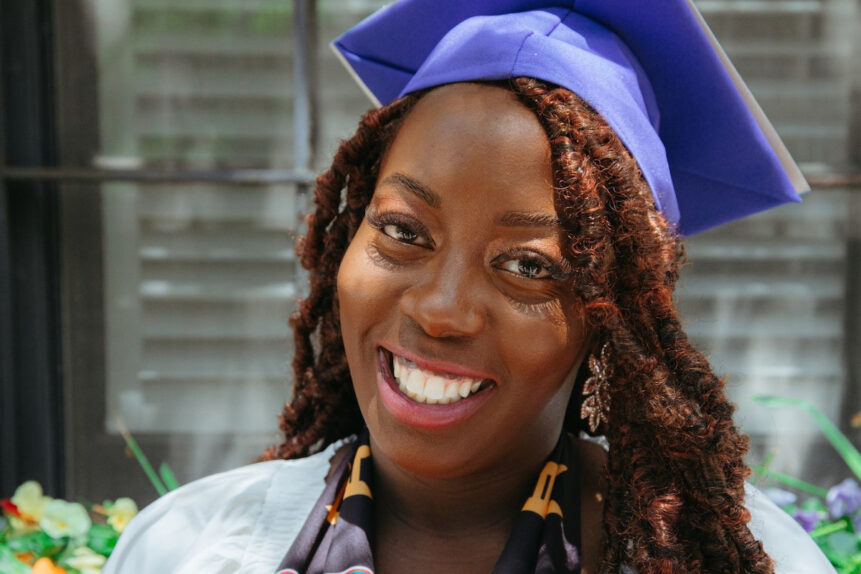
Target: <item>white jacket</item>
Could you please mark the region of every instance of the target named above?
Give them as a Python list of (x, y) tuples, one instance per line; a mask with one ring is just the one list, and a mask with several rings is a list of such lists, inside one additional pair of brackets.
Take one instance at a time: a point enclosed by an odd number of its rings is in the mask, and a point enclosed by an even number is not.
[[(322, 491), (331, 456), (345, 442), (339, 441), (321, 452), (303, 459), (258, 463), (197, 480), (163, 496), (143, 510), (126, 528), (101, 574), (263, 574), (274, 573)], [(795, 521), (752, 486), (747, 485), (745, 502), (753, 517), (749, 527), (775, 561), (777, 574), (834, 574), (834, 569), (810, 538)]]

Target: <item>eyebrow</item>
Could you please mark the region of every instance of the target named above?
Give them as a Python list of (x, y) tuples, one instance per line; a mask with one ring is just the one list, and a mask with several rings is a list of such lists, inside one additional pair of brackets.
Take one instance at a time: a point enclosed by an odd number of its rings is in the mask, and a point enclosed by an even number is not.
[(506, 212), (499, 220), (500, 224), (507, 227), (561, 227), (561, 221), (554, 215), (536, 212)]
[(439, 208), (441, 204), (441, 200), (440, 196), (420, 183), (401, 173), (395, 173), (384, 178), (381, 184), (392, 184), (411, 192), (430, 206), (434, 208)]
[[(500, 217), (498, 221), (500, 225), (507, 227), (561, 227), (561, 221), (554, 215), (536, 212), (507, 212)], [(397, 171), (383, 179), (380, 185), (394, 185), (412, 193), (433, 208), (439, 208), (442, 202), (441, 197), (430, 189), (419, 182)]]

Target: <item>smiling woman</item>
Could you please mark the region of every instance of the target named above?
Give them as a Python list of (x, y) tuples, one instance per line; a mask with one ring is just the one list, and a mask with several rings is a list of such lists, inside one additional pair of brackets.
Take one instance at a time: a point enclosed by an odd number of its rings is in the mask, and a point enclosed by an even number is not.
[[(302, 306), (295, 319), (298, 349), (307, 349), (306, 364), (296, 361), (297, 372), (313, 373), (284, 415), (288, 440), (270, 455), (287, 459), (302, 454), (341, 423), (340, 437), (368, 427), (368, 455), (373, 451), (374, 537), (372, 562), (377, 572), (432, 571), (441, 563), (455, 572), (503, 571), (518, 513), (560, 437), (580, 429), (581, 392), (572, 393), (578, 371), (585, 380), (584, 356), (609, 342), (614, 350), (612, 368), (610, 417), (597, 429), (610, 440), (609, 459), (574, 439), (567, 496), (578, 499), (560, 507), (580, 518), (562, 525), (561, 555), (550, 559), (554, 571), (598, 572), (603, 565), (628, 563), (643, 572), (697, 570), (707, 561), (714, 570), (770, 571), (769, 560), (746, 527), (742, 493), (744, 440), (732, 426), (731, 409), (703, 358), (685, 340), (670, 299), (682, 250), (659, 212), (630, 155), (598, 114), (571, 92), (533, 79), (519, 78), (498, 84), (459, 83), (412, 95), (364, 117), (356, 136), (343, 144), (331, 170), (320, 178), (318, 205), (303, 252), (315, 285), (306, 303), (333, 289), (337, 306)], [(319, 549), (294, 545), (284, 563), (297, 571), (338, 571), (347, 564), (335, 561), (318, 570), (297, 566), (314, 562)], [(476, 392), (454, 403), (439, 404), (438, 379), (444, 389), (461, 375), (480, 382)], [(344, 386), (331, 374), (348, 368), (356, 398), (334, 408), (332, 392)], [(350, 179), (352, 157), (371, 159), (375, 177)], [(347, 187), (347, 207), (331, 221), (317, 221)], [(702, 498), (695, 492), (706, 483), (724, 484), (726, 497)], [(325, 353), (331, 324), (345, 351)], [(702, 545), (706, 540), (736, 538), (732, 548)], [(340, 257), (337, 274), (322, 271), (328, 258)], [(654, 540), (655, 546), (630, 547), (629, 537)], [(358, 404), (362, 416), (344, 417), (351, 403)], [(355, 227), (336, 245), (340, 225)], [(379, 145), (378, 152), (362, 149), (362, 141)], [(567, 543), (578, 547), (575, 558), (564, 551)], [(318, 326), (319, 352), (311, 345)]]
[[(563, 256), (563, 231), (559, 225), (534, 225), (535, 220), (556, 220), (549, 143), (535, 116), (506, 89), (472, 84), (454, 84), (425, 95), (405, 121), (380, 167), (379, 182), (361, 223), (342, 260), (337, 279), (341, 332), (358, 403), (370, 432), (376, 462), (384, 456), (399, 467), (419, 475), (446, 478), (460, 476), (482, 481), (504, 469), (531, 477), (557, 441), (573, 385), (573, 376), (587, 350), (587, 332), (581, 307)], [(461, 401), (445, 401), (464, 380), (479, 387)], [(393, 370), (402, 360), (411, 379), (395, 378)]]
[[(106, 571), (165, 572), (391, 573), (731, 572), (829, 572), (828, 564), (800, 528), (744, 485), (747, 439), (736, 430), (722, 382), (688, 341), (671, 298), (683, 256), (679, 231), (693, 232), (796, 197), (792, 161), (776, 152), (765, 128), (752, 118), (731, 77), (720, 76), (734, 103), (683, 109), (661, 86), (650, 86), (673, 54), (651, 55), (641, 43), (638, 61), (616, 34), (597, 22), (615, 22), (632, 46), (638, 45), (627, 14), (645, 17), (641, 5), (615, 1), (610, 15), (584, 1), (563, 9), (550, 2), (453, 2), (441, 13), (436, 2), (412, 0), (384, 11), (335, 44), (385, 105), (364, 115), (354, 136), (341, 144), (330, 169), (317, 179), (314, 211), (299, 251), (312, 285), (291, 321), (295, 331), (295, 395), (281, 416), (285, 441), (266, 452), (270, 462), (213, 477), (172, 493), (141, 514), (122, 540)], [(408, 20), (410, 33), (445, 22), (444, 30), (410, 38), (414, 45), (430, 44), (417, 67), (394, 61), (392, 76), (418, 70), (393, 93), (379, 77), (380, 54), (360, 51), (362, 38), (397, 37)], [(676, 27), (715, 63), (714, 51), (686, 2), (677, 2), (667, 14)], [(720, 171), (734, 157), (743, 175), (762, 171), (753, 186), (767, 190), (765, 198), (744, 193)], [(716, 133), (691, 132), (673, 145), (675, 126), (691, 122), (691, 114), (706, 114)], [(727, 120), (736, 120), (728, 138), (715, 137)], [(650, 43), (667, 22), (646, 26)], [(191, 542), (186, 530), (205, 532)]]
[[(393, 532), (379, 541), (374, 558), (380, 572), (403, 572), (438, 563), (446, 540), (454, 537), (462, 543), (445, 552), (448, 569), (467, 564), (476, 572), (491, 572), (534, 477), (557, 443), (574, 382), (573, 376), (587, 351), (588, 330), (563, 252), (564, 233), (555, 215), (551, 157), (547, 137), (533, 114), (507, 89), (473, 84), (455, 84), (430, 92), (413, 108), (382, 162), (375, 191), (362, 221), (342, 260), (337, 281), (342, 336), (356, 396), (369, 431), (380, 510), (375, 513), (377, 532)], [(436, 526), (433, 538), (399, 524), (399, 517), (423, 516)], [(406, 541), (414, 551), (407, 556), (398, 550)], [(440, 504), (439, 493), (446, 493), (446, 504)]]

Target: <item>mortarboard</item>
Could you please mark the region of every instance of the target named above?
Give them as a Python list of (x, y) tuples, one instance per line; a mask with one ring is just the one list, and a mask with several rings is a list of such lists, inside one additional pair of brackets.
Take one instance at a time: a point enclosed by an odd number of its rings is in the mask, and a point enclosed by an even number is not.
[(605, 118), (637, 161), (659, 207), (684, 236), (791, 201), (800, 201), (799, 194), (810, 189), (799, 169), (700, 15), (690, 0), (402, 0), (375, 13), (334, 41), (334, 50), (376, 105), (386, 104), (407, 93), (448, 83), (529, 76), (563, 86), (580, 96)]

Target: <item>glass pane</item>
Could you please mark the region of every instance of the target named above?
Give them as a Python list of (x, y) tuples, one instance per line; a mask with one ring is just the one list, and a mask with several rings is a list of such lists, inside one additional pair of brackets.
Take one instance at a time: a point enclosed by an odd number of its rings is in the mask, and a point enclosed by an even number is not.
[[(99, 422), (71, 420), (70, 491), (92, 498), (129, 495), (144, 503), (156, 495), (135, 462), (124, 456), (120, 427), (129, 429), (155, 464), (168, 462), (182, 482), (253, 461), (265, 447), (278, 440), (278, 414), (290, 395), (292, 342), (287, 323), (297, 294), (293, 241), (299, 219), (296, 189), (289, 185), (146, 184), (113, 183), (85, 188), (100, 199), (83, 207), (101, 226), (68, 224), (67, 241), (100, 238), (101, 252), (81, 252), (79, 261), (66, 263), (89, 277), (88, 305), (102, 308), (102, 331), (91, 330), (83, 345), (103, 345), (104, 379), (82, 372), (70, 374), (72, 409), (92, 411)], [(96, 132), (97, 165), (170, 169), (220, 170), (244, 168), (290, 169), (292, 158), (292, 3), (267, 0), (197, 0), (180, 3), (157, 0), (92, 1), (93, 27), (78, 34), (97, 38), (99, 123)], [(333, 151), (332, 142), (351, 133), (367, 102), (325, 47), (330, 38), (374, 10), (381, 2), (325, 3), (318, 9), (322, 131), (327, 142), (317, 160)], [(64, 187), (68, 212), (85, 185)], [(66, 136), (77, 148), (88, 135), (76, 125), (77, 132)], [(95, 324), (79, 304), (78, 326)], [(76, 102), (92, 100), (96, 94), (62, 94)], [(67, 59), (60, 64), (74, 70), (82, 60)], [(108, 475), (95, 468), (110, 467)]]
[(222, 0), (175, 2), (160, 0), (120, 0), (95, 2), (96, 35), (98, 48), (101, 125), (100, 163), (104, 165), (137, 165), (196, 168), (288, 168), (292, 151), (292, 53), (291, 36), (292, 2)]
[(132, 432), (187, 432), (270, 433), (276, 428), (275, 406), (286, 401), (290, 347), (287, 343), (287, 320), (295, 298), (294, 257), (291, 235), (296, 219), (293, 189), (285, 187), (245, 187), (202, 185), (171, 186), (167, 185), (107, 185), (103, 191), (106, 257), (107, 344), (109, 365), (108, 407), (120, 415)]
[(320, 93), (319, 134), (319, 148), (315, 159), (316, 169), (321, 170), (328, 167), (341, 139), (349, 137), (356, 129), (360, 116), (372, 106), (371, 102), (344, 67), (328, 44), (354, 24), (389, 2), (382, 0), (317, 0), (318, 22), (318, 49)]
[(689, 335), (699, 349), (705, 351), (716, 371), (727, 377), (727, 391), (738, 407), (736, 420), (752, 440), (751, 463), (761, 463), (770, 452), (776, 452), (772, 468), (829, 486), (848, 471), (827, 444), (809, 417), (793, 409), (769, 409), (753, 402), (751, 396), (760, 394), (802, 398), (811, 402), (848, 430), (848, 420), (843, 419), (844, 400), (850, 390), (845, 371), (846, 351), (854, 344), (845, 328), (846, 301), (859, 293), (847, 293), (849, 268), (847, 246), (853, 224), (850, 206), (856, 191), (830, 190), (809, 193), (802, 205), (792, 204), (690, 238), (686, 244), (690, 263), (683, 269), (677, 300)]
[(156, 466), (166, 461), (183, 483), (208, 474), (247, 464), (278, 440), (278, 413), (290, 395), (292, 342), (287, 323), (296, 298), (296, 267), (293, 243), (296, 231), (296, 192), (292, 186), (250, 186), (199, 184), (170, 185), (162, 184), (139, 185), (111, 183), (100, 188), (63, 185), (64, 209), (75, 214), (66, 220), (66, 242), (101, 245), (101, 250), (76, 249), (77, 259), (65, 261), (84, 286), (75, 292), (66, 353), (92, 355), (99, 344), (104, 368), (72, 368), (68, 374), (72, 415), (68, 422), (70, 491), (93, 500), (126, 494), (144, 503), (156, 496), (136, 462), (125, 454), (120, 431), (127, 427)]
[(807, 164), (820, 162), (830, 166), (844, 165), (851, 160), (850, 134), (852, 127), (852, 56), (858, 33), (858, 5), (852, 0), (694, 0), (721, 43), (797, 161)]
[[(859, 333), (848, 328), (847, 302), (861, 296), (852, 286), (848, 247), (857, 224), (858, 189), (816, 189), (799, 205), (788, 205), (688, 239), (689, 265), (683, 270), (678, 299), (690, 336), (707, 355), (718, 372), (727, 375), (727, 391), (738, 406), (737, 421), (752, 438), (751, 463), (759, 463), (774, 452), (773, 469), (806, 478), (825, 487), (845, 478), (847, 470), (807, 416), (789, 409), (768, 409), (750, 400), (756, 393), (804, 398), (818, 407), (847, 432), (853, 433), (846, 411), (851, 409), (852, 383), (847, 376), (847, 350), (857, 348)], [(859, 24), (858, 3), (851, 0), (701, 0), (695, 1), (797, 161), (811, 178), (828, 170), (843, 169), (858, 157), (852, 143), (858, 141), (859, 129), (853, 108), (852, 56)]]

